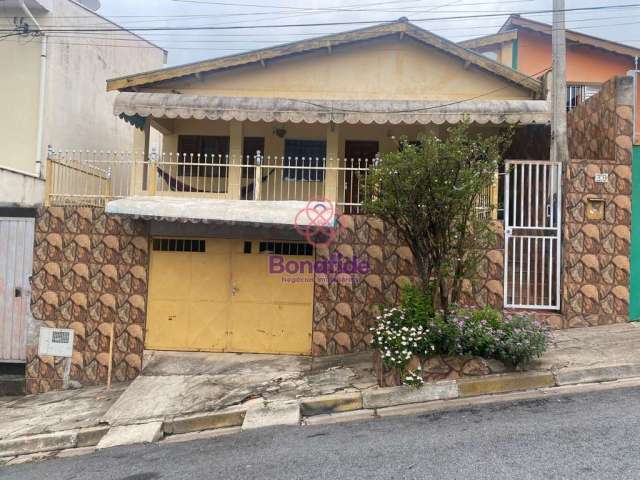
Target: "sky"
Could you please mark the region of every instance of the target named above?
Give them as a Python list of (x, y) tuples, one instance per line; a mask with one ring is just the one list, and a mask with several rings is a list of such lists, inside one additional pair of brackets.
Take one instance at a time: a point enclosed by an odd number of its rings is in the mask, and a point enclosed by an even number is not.
[[(184, 27), (186, 30), (136, 32), (169, 51), (168, 66), (223, 56), (322, 35), (364, 27), (368, 25), (296, 26), (278, 29), (275, 25), (294, 25), (314, 23), (369, 21), (377, 22), (393, 20), (403, 16), (424, 28), (454, 41), (495, 33), (505, 21), (509, 13), (521, 13), (528, 18), (551, 23), (551, 14), (526, 14), (534, 11), (551, 9), (553, 0), (456, 0), (212, 0), (102, 0), (98, 12), (125, 27)], [(589, 11), (567, 12), (567, 27), (584, 33), (640, 47), (640, 6), (630, 8)], [(566, 9), (606, 5), (611, 6), (640, 4), (639, 0), (566, 0)], [(495, 17), (437, 20), (438, 17), (466, 16), (479, 14), (501, 14)], [(235, 27), (227, 30), (187, 30), (196, 26)], [(240, 29), (241, 25), (261, 28)]]

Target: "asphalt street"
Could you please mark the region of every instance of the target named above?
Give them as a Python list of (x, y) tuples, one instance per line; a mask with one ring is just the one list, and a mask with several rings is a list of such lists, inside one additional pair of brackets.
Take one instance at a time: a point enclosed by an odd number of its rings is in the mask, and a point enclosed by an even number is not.
[(640, 458), (638, 454), (640, 433), (640, 388), (603, 391), (431, 414), (398, 417), (324, 426), (271, 428), (197, 441), (113, 448), (78, 457), (52, 460), (0, 468), (0, 478), (45, 480), (98, 479), (141, 480), (166, 479), (367, 479), (502, 479), (640, 479)]

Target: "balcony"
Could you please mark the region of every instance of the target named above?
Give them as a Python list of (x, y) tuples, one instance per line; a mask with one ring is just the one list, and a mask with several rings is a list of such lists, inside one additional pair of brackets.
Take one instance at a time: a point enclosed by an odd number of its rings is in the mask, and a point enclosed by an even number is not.
[(72, 151), (51, 152), (48, 160), (46, 200), (49, 205), (71, 205), (104, 206), (111, 200), (137, 196), (157, 196), (246, 201), (306, 201), (314, 199), (325, 199), (334, 203), (344, 212), (357, 214), (367, 193), (365, 183), (370, 167), (376, 159), (337, 159), (314, 157), (284, 157), (259, 155), (242, 158), (217, 155), (188, 155), (176, 153), (167, 153), (160, 155), (139, 155), (130, 153)]
[[(354, 158), (286, 157), (257, 155), (242, 158), (226, 156), (190, 155), (175, 153), (143, 155), (121, 152), (60, 151), (50, 153), (47, 165), (46, 201), (48, 205), (63, 206), (67, 205), (105, 207), (109, 201), (126, 198), (181, 198), (210, 200), (266, 202), (301, 202), (314, 200), (334, 202), (339, 213), (354, 214), (362, 213), (362, 202), (369, 194), (366, 183), (370, 170), (379, 159)], [(498, 173), (496, 183), (481, 194), (476, 201), (478, 215), (496, 219), (498, 197)]]

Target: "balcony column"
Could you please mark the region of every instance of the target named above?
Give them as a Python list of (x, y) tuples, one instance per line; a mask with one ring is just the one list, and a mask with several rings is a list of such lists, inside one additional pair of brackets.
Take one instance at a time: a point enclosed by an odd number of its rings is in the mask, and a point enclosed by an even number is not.
[(326, 163), (325, 178), (324, 182), (325, 186), (324, 193), (325, 198), (334, 202), (338, 202), (340, 198), (339, 185), (339, 177), (337, 168), (340, 164), (340, 134), (339, 125), (330, 123), (327, 127), (326, 140)]
[[(148, 192), (152, 186), (155, 191), (155, 184), (156, 172), (154, 167), (152, 172), (150, 166), (146, 163), (148, 160), (148, 154), (150, 130), (150, 118), (146, 118), (143, 129), (133, 128), (133, 149), (131, 161), (132, 161), (132, 174), (130, 178), (131, 184), (129, 190), (132, 195), (139, 194), (152, 194), (156, 192)], [(150, 183), (153, 178), (153, 185)]]
[(230, 166), (228, 174), (228, 188), (229, 198), (233, 200), (237, 200), (241, 199), (241, 173), (243, 141), (243, 123), (234, 120), (230, 122), (230, 135), (229, 162)]

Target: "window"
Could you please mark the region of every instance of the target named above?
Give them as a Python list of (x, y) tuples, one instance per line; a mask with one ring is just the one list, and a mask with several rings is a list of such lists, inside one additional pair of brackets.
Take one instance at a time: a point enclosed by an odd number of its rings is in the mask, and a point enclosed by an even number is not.
[(285, 156), (283, 164), (283, 179), (288, 180), (301, 180), (321, 182), (324, 181), (324, 173), (326, 150), (326, 141), (304, 140), (285, 140)]
[(193, 252), (204, 253), (206, 250), (206, 241), (197, 239), (177, 239), (157, 238), (153, 240), (153, 251), (176, 252)]
[[(178, 139), (178, 152), (180, 156), (179, 164), (177, 170), (179, 176), (222, 177), (226, 177), (228, 173), (228, 167), (218, 165), (228, 163), (229, 147), (229, 136), (180, 135)], [(203, 164), (216, 164), (219, 166), (214, 166), (208, 167)], [(194, 163), (199, 165), (193, 166), (189, 165), (189, 163)]]
[(313, 246), (309, 244), (301, 242), (279, 242), (269, 241), (267, 242), (260, 242), (259, 249), (260, 253), (269, 253), (277, 255), (313, 256)]
[(594, 95), (598, 93), (600, 89), (600, 86), (584, 85), (567, 85), (567, 111), (570, 111), (577, 107), (579, 104), (583, 103)]

